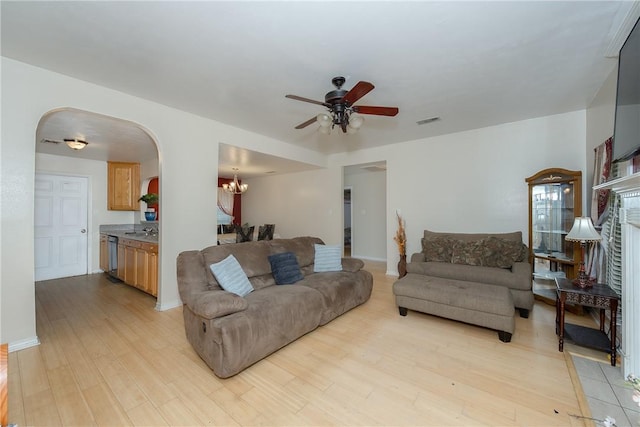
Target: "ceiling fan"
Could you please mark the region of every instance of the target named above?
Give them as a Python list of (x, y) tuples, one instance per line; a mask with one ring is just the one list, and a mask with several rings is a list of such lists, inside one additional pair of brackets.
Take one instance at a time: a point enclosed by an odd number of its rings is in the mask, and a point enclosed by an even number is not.
[(350, 90), (343, 90), (342, 85), (346, 82), (344, 77), (339, 76), (332, 79), (332, 84), (337, 88), (326, 94), (324, 102), (314, 100), (294, 95), (286, 95), (286, 98), (321, 105), (328, 108), (328, 113), (321, 113), (314, 117), (296, 126), (295, 129), (302, 129), (317, 121), (320, 125), (319, 131), (326, 134), (336, 125), (340, 127), (344, 133), (355, 133), (360, 127), (364, 120), (361, 116), (353, 115), (353, 113), (388, 116), (395, 116), (399, 111), (397, 107), (366, 106), (357, 106), (353, 104), (372, 90), (374, 89), (374, 85), (365, 81), (360, 81)]

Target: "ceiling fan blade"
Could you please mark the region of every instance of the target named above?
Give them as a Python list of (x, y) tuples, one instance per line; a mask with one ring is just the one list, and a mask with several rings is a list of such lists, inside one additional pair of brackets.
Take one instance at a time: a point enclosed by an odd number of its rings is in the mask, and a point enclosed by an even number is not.
[(315, 104), (320, 105), (327, 107), (330, 107), (331, 105), (327, 103), (314, 100), (302, 97), (295, 95), (291, 95), (289, 94), (284, 96), (287, 98), (296, 100)]
[(311, 123), (317, 122), (317, 119), (314, 115), (314, 117), (302, 123), (295, 127), (295, 129), (301, 129), (307, 127), (307, 126), (313, 124)]
[(368, 93), (374, 89), (374, 85), (368, 82), (360, 81), (343, 97), (342, 101), (350, 105), (351, 105)]
[(387, 116), (394, 116), (398, 114), (399, 110), (397, 107), (391, 107), (369, 106), (353, 106), (352, 108), (354, 112), (362, 114), (380, 115)]

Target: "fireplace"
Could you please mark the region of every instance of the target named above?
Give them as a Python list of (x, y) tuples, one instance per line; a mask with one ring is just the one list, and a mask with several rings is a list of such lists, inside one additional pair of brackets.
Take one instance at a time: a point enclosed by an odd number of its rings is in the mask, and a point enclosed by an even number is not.
[(640, 172), (628, 176), (616, 179), (594, 187), (594, 190), (609, 189), (618, 194), (622, 200), (619, 216), (622, 234), (622, 294), (621, 298), (623, 317), (623, 327), (620, 353), (622, 357), (623, 373), (625, 377), (630, 374), (640, 375), (640, 317), (640, 261), (640, 209)]

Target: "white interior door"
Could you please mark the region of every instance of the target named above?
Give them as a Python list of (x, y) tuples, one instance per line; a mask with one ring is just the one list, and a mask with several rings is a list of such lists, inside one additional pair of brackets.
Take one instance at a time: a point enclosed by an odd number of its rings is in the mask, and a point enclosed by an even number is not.
[(35, 281), (87, 274), (88, 254), (87, 222), (88, 214), (88, 178), (82, 177), (42, 174), (37, 173), (35, 179), (35, 221), (34, 225), (35, 245)]

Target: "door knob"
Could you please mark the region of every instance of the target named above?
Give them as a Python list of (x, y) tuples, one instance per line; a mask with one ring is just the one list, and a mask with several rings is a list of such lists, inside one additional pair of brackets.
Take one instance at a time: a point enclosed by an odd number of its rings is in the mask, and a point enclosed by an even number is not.
[(86, 233), (86, 229), (81, 229), (81, 233)]

